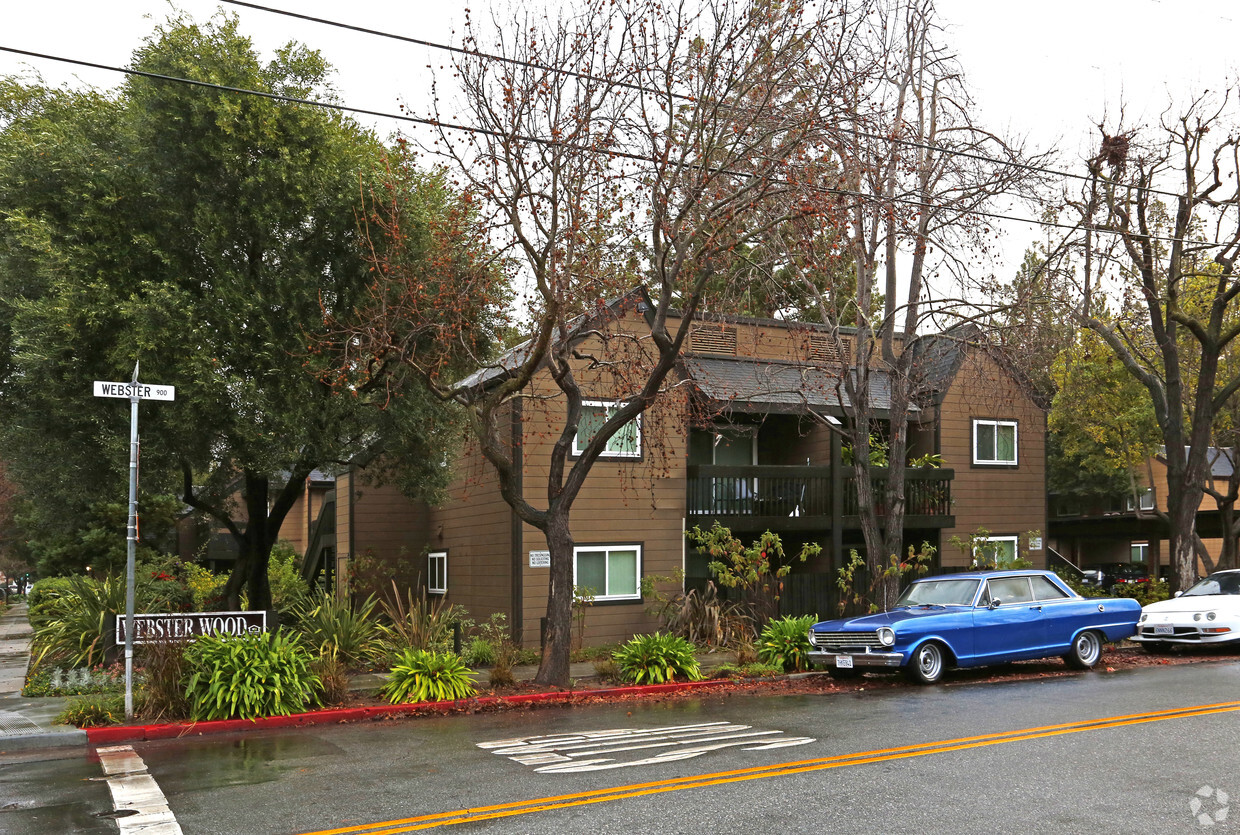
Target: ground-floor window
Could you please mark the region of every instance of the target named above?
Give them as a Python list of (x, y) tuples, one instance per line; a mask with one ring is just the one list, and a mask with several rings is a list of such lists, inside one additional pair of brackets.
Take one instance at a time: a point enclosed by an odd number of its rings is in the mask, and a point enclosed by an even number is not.
[(427, 589), (428, 593), (447, 594), (447, 551), (433, 551), (428, 554), (428, 576)]
[(975, 557), (980, 567), (1011, 567), (1018, 555), (1018, 536), (991, 536), (977, 546)]
[(582, 590), (589, 590), (595, 601), (611, 600), (640, 599), (641, 546), (633, 544), (600, 546), (579, 546), (574, 549), (574, 586)]
[(1149, 549), (1149, 543), (1145, 541), (1139, 542), (1130, 542), (1130, 562), (1137, 563), (1148, 563)]

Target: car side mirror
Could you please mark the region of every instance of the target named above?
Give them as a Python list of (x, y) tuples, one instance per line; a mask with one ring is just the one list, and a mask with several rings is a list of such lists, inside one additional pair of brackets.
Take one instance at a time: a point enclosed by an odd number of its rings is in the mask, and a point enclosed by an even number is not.
[(1001, 599), (995, 598), (990, 601), (988, 608), (993, 610), (998, 608), (1001, 604)]
[(1182, 595), (1182, 591), (1178, 591), (1174, 592), (1173, 597), (1176, 598), (1180, 597)]

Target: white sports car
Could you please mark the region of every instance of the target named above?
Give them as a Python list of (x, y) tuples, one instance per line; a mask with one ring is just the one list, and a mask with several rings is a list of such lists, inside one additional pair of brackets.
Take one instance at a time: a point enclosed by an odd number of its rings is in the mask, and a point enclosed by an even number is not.
[(1131, 638), (1150, 652), (1166, 651), (1171, 645), (1216, 645), (1240, 641), (1240, 569), (1213, 573), (1173, 598), (1144, 606), (1138, 622), (1137, 634)]

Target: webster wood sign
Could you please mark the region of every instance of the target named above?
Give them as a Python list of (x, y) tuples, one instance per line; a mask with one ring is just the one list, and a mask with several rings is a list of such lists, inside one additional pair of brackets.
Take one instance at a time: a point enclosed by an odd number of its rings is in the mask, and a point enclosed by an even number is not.
[[(133, 644), (190, 641), (206, 635), (229, 635), (238, 636), (266, 632), (266, 611), (237, 611), (233, 612), (217, 612), (170, 614), (135, 614)], [(121, 646), (125, 641), (125, 616), (119, 616), (116, 621), (116, 643)]]

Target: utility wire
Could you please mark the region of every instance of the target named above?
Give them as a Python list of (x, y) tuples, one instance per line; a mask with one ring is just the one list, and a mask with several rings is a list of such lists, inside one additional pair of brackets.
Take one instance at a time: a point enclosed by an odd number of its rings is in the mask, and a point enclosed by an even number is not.
[[(643, 162), (659, 162), (651, 157), (624, 151), (586, 147), (563, 141), (503, 132), (490, 129), (401, 114), (366, 109), (333, 102), (326, 102), (190, 79), (26, 50), (0, 45), (0, 51), (160, 81), (236, 94), (249, 95), (286, 103), (304, 105), (353, 114), (384, 118), (442, 129), (471, 133), (553, 147), (559, 147)], [(814, 186), (815, 190), (835, 196), (853, 198), (864, 202), (897, 204), (920, 210), (949, 210), (961, 215), (1009, 221), (1063, 230), (1079, 230), (1091, 227), (1029, 218), (975, 209), (961, 209), (898, 197), (882, 197), (826, 186)], [(1222, 247), (1226, 244), (1178, 239), (1167, 236), (1148, 236), (1150, 240), (1187, 243), (1208, 247)], [(1119, 230), (1092, 226), (1092, 231), (1122, 236)], [(720, 169), (720, 173), (731, 173), (737, 176), (753, 176), (746, 172), (730, 172)]]
[[(298, 19), (317, 24), (338, 28), (454, 53), (582, 79), (655, 95), (670, 95), (672, 99), (692, 101), (692, 96), (648, 89), (637, 84), (613, 81), (568, 69), (558, 68), (539, 63), (450, 45), (360, 26), (311, 15), (276, 8), (244, 0), (219, 0), (231, 5)], [(1002, 165), (1029, 172), (1088, 182), (1090, 176), (1009, 160), (1004, 160), (978, 153), (940, 147), (912, 140), (880, 135), (861, 130), (854, 130), (857, 136), (974, 160)], [(1150, 193), (1174, 198), (1180, 196), (1171, 192), (1150, 188), (1146, 190)]]

